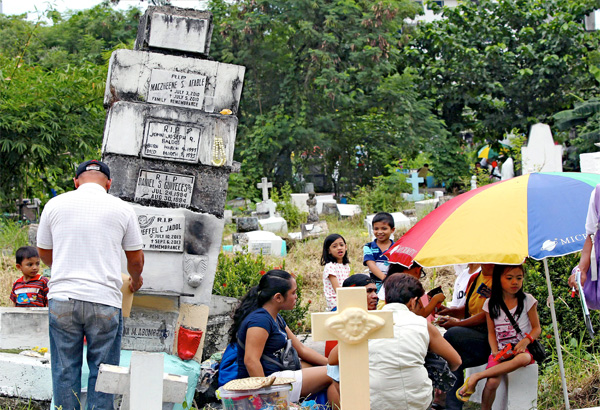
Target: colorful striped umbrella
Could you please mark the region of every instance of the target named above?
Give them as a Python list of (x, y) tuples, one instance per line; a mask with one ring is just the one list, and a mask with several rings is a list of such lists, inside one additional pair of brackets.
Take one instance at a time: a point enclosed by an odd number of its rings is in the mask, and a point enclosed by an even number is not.
[(548, 266), (546, 258), (561, 256), (581, 250), (585, 241), (585, 223), (589, 201), (593, 188), (600, 183), (600, 175), (580, 173), (533, 173), (488, 185), (460, 195), (445, 203), (422, 219), (393, 245), (386, 253), (390, 262), (410, 266), (415, 261), (427, 267), (466, 263), (520, 264), (528, 257), (543, 261), (544, 266), (560, 373), (566, 410), (570, 409), (560, 341)]
[(548, 257), (560, 256), (582, 250), (585, 239), (585, 222), (590, 195), (593, 189), (600, 181), (600, 175), (580, 173), (533, 173), (484, 186), (460, 195), (445, 203), (427, 215), (395, 243), (386, 253), (390, 262), (410, 266), (413, 260), (426, 267), (471, 263), (521, 264), (527, 256), (539, 260)]

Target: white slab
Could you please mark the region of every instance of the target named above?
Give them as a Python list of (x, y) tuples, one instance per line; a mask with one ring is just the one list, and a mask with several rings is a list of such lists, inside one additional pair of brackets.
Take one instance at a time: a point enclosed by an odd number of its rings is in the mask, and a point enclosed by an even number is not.
[(50, 364), (47, 359), (40, 359), (19, 355), (4, 353), (0, 353), (0, 394), (2, 395), (48, 401), (52, 399), (52, 384)]
[[(394, 222), (396, 231), (400, 230), (401, 231), (410, 229), (412, 223), (410, 219), (401, 212), (390, 213), (394, 219)], [(375, 215), (376, 214), (372, 214), (366, 216), (364, 221), (369, 233), (369, 237), (372, 238), (374, 237), (372, 227), (372, 221)], [(396, 233), (395, 237), (400, 237)]]
[(600, 152), (596, 152), (592, 153), (588, 153), (580, 154), (580, 167), (582, 173), (589, 173), (600, 174)]
[(340, 216), (345, 217), (352, 217), (352, 216), (360, 214), (362, 211), (359, 205), (353, 204), (337, 204), (337, 208), (340, 214)]
[(333, 194), (328, 194), (324, 195), (319, 195), (315, 196), (315, 197), (317, 201), (317, 210), (320, 215), (323, 211), (323, 204), (326, 203), (336, 203), (336, 201), (333, 197)]
[(259, 224), (264, 231), (268, 231), (274, 233), (280, 233), (287, 234), (287, 223), (285, 219), (277, 216), (272, 217), (258, 220)]
[(135, 350), (151, 352), (161, 352), (172, 353), (177, 321), (179, 314), (177, 311), (164, 311), (134, 306), (129, 317), (124, 319), (124, 323), (122, 343), (122, 349), (127, 350)]
[(283, 242), (282, 238), (269, 231), (253, 231), (245, 233), (248, 239), (248, 251), (255, 254), (263, 253), (264, 254), (269, 254), (275, 256), (282, 256), (282, 248)]
[[(206, 78), (206, 83), (203, 96), (197, 97), (202, 100), (202, 104), (198, 109), (208, 113), (219, 112), (224, 109), (230, 109), (235, 114), (237, 113), (245, 71), (245, 67), (206, 60), (141, 51), (120, 49), (112, 53), (110, 61), (104, 99), (105, 106), (109, 106), (113, 103), (120, 100), (136, 102), (142, 101), (149, 102), (150, 85), (152, 76), (156, 81), (152, 84), (163, 84), (154, 86), (156, 92), (158, 87), (168, 91), (185, 91), (191, 87), (195, 90), (196, 82), (189, 83), (190, 78), (180, 79), (175, 77), (188, 74), (195, 76), (202, 76)], [(153, 69), (171, 73), (171, 80), (161, 82), (157, 80), (157, 72), (153, 75)], [(180, 105), (187, 108), (196, 108), (195, 105)]]
[(418, 201), (414, 203), (415, 209), (416, 214), (418, 218), (422, 218), (430, 212), (436, 207), (439, 202), (439, 198), (434, 198), (436, 199), (430, 199), (426, 200)]
[(195, 180), (195, 176), (166, 172), (164, 172), (141, 169), (136, 184), (135, 197), (135, 201), (146, 200), (159, 201), (178, 206), (189, 206), (191, 203)]
[(291, 195), (291, 200), (294, 205), (301, 211), (299, 212), (304, 212), (308, 213), (309, 212), (308, 205), (307, 206), (306, 202), (308, 199), (308, 193), (294, 193), (292, 194)]
[(176, 16), (164, 13), (152, 13), (148, 42), (148, 46), (159, 48), (194, 52), (204, 54), (208, 54), (208, 47), (210, 43), (209, 31), (210, 19), (206, 18), (193, 18), (186, 16)]
[(13, 307), (0, 307), (0, 349), (31, 349), (35, 347), (49, 347), (48, 324), (48, 308), (40, 307), (19, 308)]
[[(502, 377), (502, 380), (496, 392), (496, 397), (492, 409), (495, 410), (512, 410), (537, 409), (538, 371), (538, 365), (534, 363), (523, 368), (520, 368)], [(480, 403), (486, 380), (485, 378), (477, 384), (475, 393), (471, 397), (472, 402)], [(485, 370), (485, 365), (473, 368), (467, 368), (465, 377), (469, 377), (471, 374)]]
[(522, 147), (522, 173), (526, 174), (534, 172), (562, 172), (562, 145), (555, 145), (550, 128), (547, 124), (538, 123), (532, 126), (529, 136), (527, 147)]
[(194, 163), (215, 166), (221, 158), (225, 161), (220, 165), (232, 166), (238, 120), (235, 116), (216, 114), (207, 115), (193, 110), (185, 110), (165, 106), (118, 101), (108, 111), (104, 133), (102, 153), (117, 154), (177, 162)]

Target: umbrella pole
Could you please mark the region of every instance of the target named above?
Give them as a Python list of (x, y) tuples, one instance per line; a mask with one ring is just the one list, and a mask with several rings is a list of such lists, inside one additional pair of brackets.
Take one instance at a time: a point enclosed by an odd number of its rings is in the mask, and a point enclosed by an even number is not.
[(548, 264), (546, 257), (543, 261), (548, 291), (548, 298), (550, 306), (554, 334), (556, 343), (556, 347), (558, 359), (562, 385), (566, 410), (570, 410), (570, 407), (564, 367), (560, 342), (560, 338), (557, 325), (557, 322), (554, 305), (554, 300), (551, 285)]

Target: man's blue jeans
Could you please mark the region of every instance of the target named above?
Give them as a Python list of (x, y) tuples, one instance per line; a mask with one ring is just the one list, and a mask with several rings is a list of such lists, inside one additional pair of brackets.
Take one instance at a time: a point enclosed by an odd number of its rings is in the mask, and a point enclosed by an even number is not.
[(79, 410), (81, 393), (81, 372), (83, 357), (83, 340), (85, 335), (87, 343), (87, 360), (89, 371), (87, 398), (87, 408), (97, 410), (113, 410), (113, 395), (104, 393), (96, 392), (95, 387), (99, 366), (103, 363), (115, 365), (119, 365), (123, 323), (121, 309), (106, 305), (70, 299), (65, 301), (49, 299), (49, 330), (54, 406), (63, 410)]
[(490, 354), (490, 349), (487, 331), (482, 327), (478, 329), (457, 326), (449, 329), (444, 335), (444, 337), (460, 355), (462, 360), (462, 364), (454, 373), (457, 379), (453, 387), (446, 395), (446, 410), (459, 410), (463, 408), (463, 402), (456, 398), (456, 391), (460, 389), (464, 382), (464, 369), (481, 365), (486, 363)]

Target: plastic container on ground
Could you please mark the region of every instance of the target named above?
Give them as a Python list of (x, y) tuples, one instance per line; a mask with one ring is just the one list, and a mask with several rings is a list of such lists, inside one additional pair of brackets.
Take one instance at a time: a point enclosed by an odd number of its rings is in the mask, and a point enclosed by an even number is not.
[(272, 386), (256, 390), (244, 391), (231, 391), (220, 388), (216, 391), (217, 396), (222, 402), (224, 410), (287, 410), (289, 407), (288, 394), (291, 389), (291, 384)]

